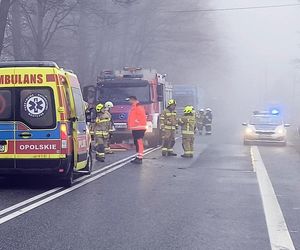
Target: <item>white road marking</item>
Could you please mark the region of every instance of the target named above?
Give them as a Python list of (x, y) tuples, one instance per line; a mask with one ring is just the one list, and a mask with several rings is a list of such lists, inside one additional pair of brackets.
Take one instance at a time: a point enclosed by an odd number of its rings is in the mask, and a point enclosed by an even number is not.
[[(35, 196), (32, 197), (19, 203), (13, 205), (0, 211), (0, 216), (8, 213), (26, 205), (33, 202), (43, 198), (60, 190), (64, 188), (62, 187), (58, 187), (53, 189), (52, 189)], [(83, 176), (75, 180), (74, 183), (75, 184), (90, 177), (91, 176), (97, 174), (106, 170), (125, 161), (127, 161), (135, 156), (136, 156), (136, 154), (122, 159), (98, 170), (93, 171), (91, 175), (89, 176)], [(154, 148), (150, 148), (150, 149), (145, 150), (145, 154), (146, 153)]]
[[(106, 175), (124, 166), (130, 162), (130, 160), (125, 161), (124, 163), (124, 159), (118, 166), (116, 163), (110, 165), (116, 165), (116, 166), (110, 168), (104, 171), (97, 170), (99, 174), (95, 174), (91, 177), (87, 178), (81, 182), (67, 189), (65, 189), (59, 192), (45, 198), (18, 210), (1, 218), (0, 219), (0, 225), (21, 215), (41, 206), (51, 201), (71, 192), (77, 189)], [(146, 155), (160, 148), (155, 148), (146, 152), (145, 155)], [(131, 159), (132, 157), (133, 156), (129, 157), (126, 157)], [(105, 167), (108, 168), (109, 166)]]
[(258, 182), (260, 190), (268, 231), (271, 247), (272, 250), (295, 250), (295, 248), (282, 212), (270, 179), (257, 146), (251, 146), (251, 154), (253, 166), (256, 172)]
[(40, 199), (51, 194), (56, 192), (61, 189), (62, 189), (61, 187), (57, 187), (57, 188), (52, 189), (48, 191), (42, 193), (33, 197), (16, 204), (9, 207), (0, 211), (0, 216), (7, 213), (12, 211), (18, 208), (26, 205), (30, 203)]

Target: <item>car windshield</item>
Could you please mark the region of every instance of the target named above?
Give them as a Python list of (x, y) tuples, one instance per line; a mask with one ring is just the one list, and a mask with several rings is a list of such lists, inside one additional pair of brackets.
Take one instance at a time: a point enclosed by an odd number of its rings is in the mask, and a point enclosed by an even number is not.
[(282, 121), (280, 117), (276, 116), (253, 116), (250, 121), (250, 124), (253, 125), (281, 125), (282, 123)]
[(135, 86), (129, 86), (119, 87), (109, 86), (111, 87), (106, 86), (102, 87), (100, 91), (99, 98), (98, 98), (100, 102), (105, 103), (106, 101), (110, 101), (114, 103), (115, 104), (122, 104), (127, 103), (126, 99), (130, 96), (136, 96), (140, 102), (145, 104), (151, 102), (150, 93), (150, 89), (148, 85), (146, 86), (137, 87)]

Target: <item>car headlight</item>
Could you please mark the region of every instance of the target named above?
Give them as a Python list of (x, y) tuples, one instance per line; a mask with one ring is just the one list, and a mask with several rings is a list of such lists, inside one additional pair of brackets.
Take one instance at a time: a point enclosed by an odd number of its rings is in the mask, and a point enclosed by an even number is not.
[(280, 135), (284, 135), (285, 134), (285, 130), (282, 128), (278, 128), (276, 131), (276, 133)]
[(252, 128), (248, 127), (247, 127), (245, 131), (245, 133), (249, 135), (250, 134), (256, 133), (255, 132)]

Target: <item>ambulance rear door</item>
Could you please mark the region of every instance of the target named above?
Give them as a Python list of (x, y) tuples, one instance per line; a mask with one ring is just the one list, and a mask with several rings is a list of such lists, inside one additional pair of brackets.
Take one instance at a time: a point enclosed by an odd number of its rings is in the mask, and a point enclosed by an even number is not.
[[(16, 154), (16, 168), (31, 169), (55, 168), (59, 163), (61, 157), (60, 152), (61, 148), (60, 135), (60, 128), (57, 119), (57, 111), (55, 103), (56, 89), (55, 81), (53, 84), (47, 81), (47, 74), (52, 74), (52, 69), (44, 68), (20, 68), (15, 71), (25, 79), (25, 75), (29, 73), (30, 84), (20, 84), (16, 87), (15, 94), (16, 99), (15, 108), (16, 134), (15, 132), (16, 146), (15, 152)], [(39, 82), (34, 78), (39, 74), (42, 81)], [(47, 160), (47, 164), (40, 164), (46, 160)]]

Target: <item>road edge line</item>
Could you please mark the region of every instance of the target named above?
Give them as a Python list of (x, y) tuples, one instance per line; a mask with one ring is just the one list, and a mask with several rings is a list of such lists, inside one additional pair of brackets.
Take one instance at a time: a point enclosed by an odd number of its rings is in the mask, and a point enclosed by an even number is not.
[(280, 250), (284, 249), (291, 250), (296, 250), (294, 245), (287, 226), (285, 219), (274, 190), (272, 183), (270, 179), (266, 168), (262, 159), (261, 155), (257, 146), (251, 146), (250, 150), (252, 159), (253, 166), (255, 170), (260, 191), (263, 206), (268, 232), (271, 248), (273, 250)]

